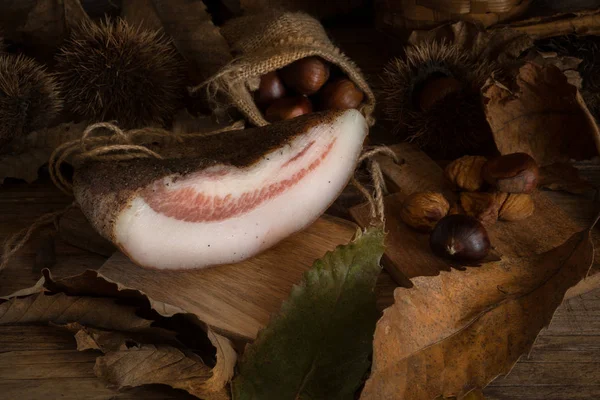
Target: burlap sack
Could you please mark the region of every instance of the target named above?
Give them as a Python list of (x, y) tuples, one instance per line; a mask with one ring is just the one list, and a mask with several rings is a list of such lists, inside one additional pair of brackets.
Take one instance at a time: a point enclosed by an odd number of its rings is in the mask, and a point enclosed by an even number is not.
[(371, 126), (374, 122), (372, 115), (375, 105), (374, 95), (357, 66), (336, 47), (331, 42), (319, 21), (304, 13), (294, 12), (271, 11), (266, 13), (244, 16), (233, 20), (224, 25), (220, 31), (229, 43), (233, 53), (237, 57), (210, 80), (207, 87), (213, 98), (220, 93), (224, 93), (230, 99), (231, 103), (245, 115), (251, 123), (257, 126), (263, 126), (268, 124), (254, 101), (253, 93), (258, 87), (262, 75), (281, 68), (297, 60), (310, 56), (318, 56), (339, 67), (365, 94), (365, 99), (359, 109), (367, 119)]

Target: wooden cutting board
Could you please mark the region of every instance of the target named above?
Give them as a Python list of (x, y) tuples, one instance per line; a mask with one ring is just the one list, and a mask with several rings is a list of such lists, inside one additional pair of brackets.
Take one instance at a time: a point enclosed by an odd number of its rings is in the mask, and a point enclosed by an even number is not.
[[(451, 184), (444, 176), (442, 168), (424, 153), (411, 144), (404, 143), (390, 147), (402, 161), (397, 164), (390, 157), (382, 156), (377, 158), (388, 184), (388, 189), (393, 193), (385, 197), (386, 229), (388, 233), (386, 240), (386, 251), (382, 260), (388, 270), (396, 271), (398, 276), (395, 280), (402, 286), (411, 287), (410, 278), (421, 276), (433, 276), (444, 270), (450, 270), (449, 264), (431, 253), (429, 246), (429, 235), (417, 232), (409, 227), (400, 220), (399, 213), (402, 202), (410, 194), (421, 191), (440, 191), (451, 201), (456, 201), (456, 194), (452, 192)], [(517, 258), (545, 252), (563, 243), (575, 233), (585, 228), (576, 224), (561, 208), (555, 205), (543, 191), (538, 191), (533, 195), (536, 208), (533, 216), (521, 221), (511, 222), (499, 221), (487, 230), (495, 250), (502, 257)], [(585, 285), (587, 291), (600, 286), (600, 270), (593, 267), (590, 277), (572, 289), (578, 294)], [(351, 214), (360, 226), (367, 226), (370, 220), (368, 204), (351, 208)]]
[(287, 297), (293, 285), (299, 282), (304, 272), (311, 267), (314, 261), (341, 244), (345, 244), (352, 239), (358, 227), (354, 223), (334, 217), (323, 216), (308, 228), (288, 238), (276, 246), (255, 257), (238, 264), (224, 265), (205, 269), (184, 271), (161, 271), (142, 268), (134, 264), (123, 253), (115, 253), (98, 271), (101, 275), (126, 287), (142, 291), (152, 299), (175, 306), (195, 315), (216, 330), (235, 338), (246, 340), (253, 340), (259, 330), (267, 324), (271, 314), (279, 309), (282, 303)]

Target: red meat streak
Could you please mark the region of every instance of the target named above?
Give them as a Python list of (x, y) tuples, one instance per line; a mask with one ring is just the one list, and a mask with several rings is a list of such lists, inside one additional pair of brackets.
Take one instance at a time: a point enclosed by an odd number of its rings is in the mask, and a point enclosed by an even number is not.
[[(156, 212), (178, 220), (190, 222), (215, 222), (239, 216), (256, 208), (263, 203), (283, 193), (295, 185), (320, 165), (330, 152), (336, 140), (335, 138), (323, 151), (320, 156), (313, 161), (307, 166), (294, 173), (290, 178), (270, 184), (261, 188), (246, 192), (238, 197), (234, 197), (230, 194), (223, 196), (213, 196), (198, 192), (190, 187), (178, 189), (167, 189), (164, 184), (156, 185), (145, 190), (142, 195), (147, 204)], [(312, 142), (301, 151), (283, 165), (296, 161), (312, 146)]]

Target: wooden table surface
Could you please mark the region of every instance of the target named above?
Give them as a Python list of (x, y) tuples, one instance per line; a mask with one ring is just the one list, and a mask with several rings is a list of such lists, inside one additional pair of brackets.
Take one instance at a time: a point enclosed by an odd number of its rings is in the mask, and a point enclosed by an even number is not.
[[(600, 289), (567, 300), (559, 309), (549, 328), (542, 332), (529, 356), (524, 356), (507, 377), (497, 379), (485, 390), (486, 398), (495, 400), (536, 399), (545, 400), (600, 399)], [(143, 387), (121, 392), (108, 388), (94, 376), (93, 368), (96, 352), (77, 352), (73, 335), (56, 328), (41, 326), (1, 326), (0, 331), (0, 399), (54, 399), (73, 400), (94, 399), (190, 399), (186, 393), (161, 386)], [(27, 185), (4, 185), (0, 190), (0, 239), (4, 240), (10, 234), (29, 225), (38, 215), (60, 209), (72, 201), (48, 184)], [(381, 66), (399, 46), (397, 42), (381, 36), (371, 29), (349, 26), (336, 29), (335, 36), (342, 49), (357, 61), (376, 89), (380, 85), (376, 76), (381, 70)], [(40, 276), (35, 260), (36, 251), (44, 242), (44, 235), (39, 235), (23, 249), (9, 269), (0, 273), (0, 296), (35, 283)], [(51, 268), (56, 274), (63, 275), (80, 271), (82, 267), (98, 269), (106, 258), (72, 247), (56, 238), (57, 263)], [(553, 200), (584, 226), (599, 208), (590, 198), (559, 193), (552, 193)], [(584, 164), (580, 166), (586, 176), (596, 183), (600, 183), (600, 174), (596, 165)], [(597, 229), (594, 236), (599, 237)]]
[[(487, 399), (506, 400), (520, 399), (539, 400), (600, 399), (600, 290), (595, 290), (564, 302), (556, 314), (549, 328), (543, 331), (529, 357), (523, 356), (510, 374), (493, 382), (485, 391)], [(94, 376), (93, 368), (96, 352), (77, 352), (73, 335), (57, 328), (42, 326), (0, 326), (0, 399), (110, 399), (191, 399), (186, 393), (161, 386), (145, 387), (119, 392), (107, 387)], [(61, 194), (48, 183), (5, 185), (0, 190), (0, 239), (4, 240), (9, 234), (29, 225), (38, 215), (59, 209), (70, 203), (71, 199)], [(46, 236), (42, 233), (33, 239), (14, 260), (10, 267), (0, 273), (0, 297), (33, 284), (40, 278), (39, 269), (35, 269), (35, 253)], [(56, 238), (57, 263), (51, 268), (56, 275), (67, 275), (80, 272), (84, 268), (98, 269), (106, 258), (73, 247)], [(553, 199), (575, 219), (583, 223), (589, 220), (597, 206), (588, 198), (552, 192)], [(588, 175), (595, 179), (595, 167)]]

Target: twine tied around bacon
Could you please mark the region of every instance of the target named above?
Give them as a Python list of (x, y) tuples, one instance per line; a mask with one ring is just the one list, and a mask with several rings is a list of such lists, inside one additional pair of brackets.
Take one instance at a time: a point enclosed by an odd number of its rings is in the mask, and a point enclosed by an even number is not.
[[(153, 157), (159, 159), (163, 159), (161, 155), (140, 143), (148, 143), (153, 138), (166, 138), (182, 143), (186, 138), (213, 135), (242, 128), (244, 121), (238, 121), (233, 124), (221, 129), (206, 133), (173, 134), (172, 132), (158, 128), (146, 128), (124, 131), (114, 124), (105, 122), (92, 124), (85, 129), (80, 139), (67, 142), (55, 149), (50, 158), (49, 163), (50, 176), (54, 184), (62, 191), (68, 195), (72, 195), (72, 185), (66, 178), (61, 170), (61, 166), (64, 162), (72, 157), (77, 161), (89, 160), (108, 161), (119, 161)], [(367, 161), (367, 167), (370, 172), (374, 187), (373, 195), (353, 176), (351, 181), (368, 201), (371, 211), (372, 223), (384, 225), (385, 220), (383, 196), (386, 191), (383, 175), (378, 163), (372, 158), (378, 154), (386, 154), (397, 160), (396, 154), (386, 146), (380, 146), (365, 150), (358, 159), (358, 164)], [(62, 210), (42, 215), (31, 225), (8, 238), (3, 247), (3, 252), (0, 258), (0, 272), (6, 267), (12, 258), (28, 241), (33, 233), (43, 226), (53, 223), (58, 231), (58, 221), (60, 217), (72, 208), (78, 205), (74, 202)]]
[(367, 169), (369, 170), (371, 179), (374, 186), (374, 194), (371, 193), (353, 176), (351, 180), (352, 184), (359, 190), (368, 201), (372, 220), (372, 224), (378, 224), (385, 225), (384, 195), (387, 191), (383, 174), (378, 162), (373, 157), (379, 154), (389, 155), (395, 162), (399, 162), (398, 156), (387, 146), (375, 146), (377, 147), (368, 148), (362, 153), (358, 160), (358, 165), (367, 160)]

